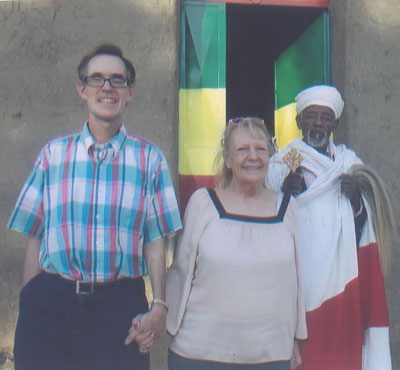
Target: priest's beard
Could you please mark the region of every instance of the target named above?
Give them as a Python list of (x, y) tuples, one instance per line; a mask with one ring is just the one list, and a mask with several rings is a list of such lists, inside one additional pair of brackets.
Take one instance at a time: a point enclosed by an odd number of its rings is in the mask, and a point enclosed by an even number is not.
[(311, 146), (315, 148), (321, 148), (325, 147), (328, 143), (329, 139), (329, 133), (323, 128), (315, 127), (308, 130), (305, 138), (307, 143)]

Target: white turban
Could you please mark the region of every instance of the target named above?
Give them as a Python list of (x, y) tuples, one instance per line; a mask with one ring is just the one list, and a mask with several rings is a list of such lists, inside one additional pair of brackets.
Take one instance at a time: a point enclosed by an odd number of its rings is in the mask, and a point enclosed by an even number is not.
[(306, 108), (312, 105), (326, 106), (332, 109), (335, 115), (335, 119), (339, 119), (342, 113), (344, 105), (341, 95), (338, 90), (334, 87), (326, 85), (316, 85), (301, 91), (295, 98), (296, 102), (296, 112), (299, 114)]

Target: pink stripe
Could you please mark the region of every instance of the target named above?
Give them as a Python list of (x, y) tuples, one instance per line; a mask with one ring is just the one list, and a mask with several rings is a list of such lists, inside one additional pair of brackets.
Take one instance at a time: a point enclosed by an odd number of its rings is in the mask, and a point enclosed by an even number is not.
[(165, 207), (162, 195), (160, 191), (158, 191), (157, 194), (157, 198), (160, 206), (160, 210), (159, 217), (161, 218), (163, 225), (163, 231), (168, 230), (168, 226), (166, 217), (165, 216)]
[(87, 223), (86, 232), (86, 251), (85, 268), (87, 272), (91, 273), (92, 259), (92, 250), (93, 252), (92, 243), (93, 221), (93, 211), (95, 187), (95, 175), (96, 163), (94, 157), (93, 151), (89, 151), (89, 155), (92, 165), (93, 170), (92, 174), (91, 193), (90, 197)]
[(36, 236), (39, 227), (43, 221), (44, 214), (43, 205), (43, 201), (38, 209), (36, 216), (31, 229), (30, 231), (30, 235), (35, 236)]
[[(63, 165), (61, 184), (62, 211), (61, 224), (61, 229), (63, 237), (64, 247), (67, 254), (68, 261), (71, 261), (70, 254), (70, 245), (68, 229), (68, 215), (69, 193), (69, 170), (71, 153), (73, 140), (70, 137), (67, 144), (66, 153)], [(74, 275), (74, 270), (70, 263), (69, 263), (71, 271)]]
[(110, 257), (109, 255), (110, 270), (112, 274), (111, 278), (114, 278), (116, 273), (115, 268), (115, 263), (117, 251), (116, 246), (116, 241), (117, 237), (116, 233), (117, 225), (116, 226), (117, 216), (116, 209), (118, 200), (118, 196), (119, 184), (118, 180), (119, 172), (119, 156), (113, 160), (112, 169), (112, 180), (111, 199), (110, 218), (109, 222), (110, 234)]
[(46, 173), (49, 167), (49, 164), (48, 159), (46, 154), (44, 154), (43, 157), (42, 165), (44, 173), (45, 171)]
[(42, 221), (43, 221), (41, 217), (37, 216), (34, 221), (31, 229), (29, 233), (29, 235), (37, 237), (37, 232)]
[[(134, 274), (135, 276), (139, 275), (139, 250), (137, 237), (133, 233), (133, 240), (132, 263)], [(133, 231), (140, 230), (140, 225), (144, 209), (144, 196), (139, 196), (139, 202), (136, 215), (134, 224)], [(147, 169), (145, 151), (145, 143), (141, 142), (139, 152), (139, 156), (140, 160), (139, 167), (141, 169)], [(141, 189), (144, 189), (144, 182), (147, 178), (147, 172), (142, 177)]]

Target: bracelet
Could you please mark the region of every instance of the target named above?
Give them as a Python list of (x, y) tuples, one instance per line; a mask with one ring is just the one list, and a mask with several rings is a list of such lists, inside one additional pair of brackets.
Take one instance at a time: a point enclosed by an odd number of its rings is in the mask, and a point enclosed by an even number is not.
[(155, 304), (160, 304), (165, 307), (167, 312), (169, 311), (169, 307), (167, 303), (167, 302), (162, 299), (158, 298), (154, 298), (152, 303), (152, 307)]

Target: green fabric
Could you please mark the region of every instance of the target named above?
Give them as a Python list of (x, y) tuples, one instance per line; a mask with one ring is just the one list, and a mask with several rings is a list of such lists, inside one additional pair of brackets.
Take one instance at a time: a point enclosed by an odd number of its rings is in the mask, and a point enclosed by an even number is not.
[(307, 87), (318, 84), (331, 84), (331, 57), (330, 34), (330, 25), (328, 12), (324, 12), (293, 44), (280, 55), (275, 64), (275, 110), (294, 102), (294, 99), (298, 92)]
[(187, 1), (183, 1), (182, 5), (181, 24), (180, 78), (180, 88), (188, 89), (209, 88), (226, 88), (226, 12), (224, 3), (211, 3)]

